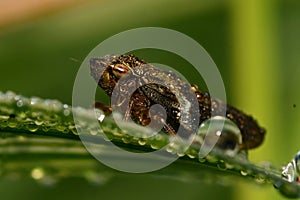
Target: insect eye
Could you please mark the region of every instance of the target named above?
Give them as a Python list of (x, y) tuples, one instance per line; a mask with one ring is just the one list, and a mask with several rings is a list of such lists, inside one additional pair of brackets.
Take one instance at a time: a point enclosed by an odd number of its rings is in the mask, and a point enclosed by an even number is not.
[(126, 66), (121, 64), (117, 64), (113, 66), (112, 69), (113, 74), (118, 78), (119, 78), (125, 75), (129, 70), (130, 69)]

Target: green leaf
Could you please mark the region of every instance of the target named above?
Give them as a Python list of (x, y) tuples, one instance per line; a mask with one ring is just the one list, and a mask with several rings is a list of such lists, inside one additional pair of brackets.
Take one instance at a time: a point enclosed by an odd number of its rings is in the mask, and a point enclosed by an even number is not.
[[(12, 92), (0, 93), (0, 173), (3, 178), (21, 179), (28, 176), (45, 184), (53, 184), (62, 178), (79, 177), (85, 178), (92, 183), (103, 184), (112, 177), (122, 173), (108, 167), (98, 161), (88, 152), (80, 139), (76, 129), (85, 128), (90, 139), (89, 145), (96, 145), (99, 138), (112, 142), (127, 151), (136, 152), (151, 152), (168, 145), (170, 139), (168, 135), (161, 133), (149, 138), (142, 138), (151, 130), (132, 123), (124, 123), (122, 130), (118, 127), (112, 116), (106, 116), (100, 111), (96, 109), (96, 116), (103, 116), (100, 125), (103, 131), (99, 131), (98, 127), (93, 127), (89, 122), (95, 119), (95, 113), (93, 109), (73, 108), (56, 100), (46, 100), (35, 97), (27, 98)], [(300, 188), (298, 183), (291, 183), (281, 178), (281, 167), (275, 167), (270, 164), (262, 166), (251, 163), (242, 152), (234, 156), (227, 154), (220, 150), (215, 149), (205, 158), (198, 158), (200, 145), (194, 142), (186, 151), (187, 140), (175, 141), (165, 149), (166, 155), (177, 154), (180, 158), (169, 166), (151, 173), (154, 176), (161, 176), (169, 178), (196, 182), (201, 181), (215, 182), (225, 184), (235, 184), (235, 180), (239, 179), (258, 184), (275, 184), (288, 196), (294, 197), (299, 195)], [(101, 153), (112, 159), (120, 159), (105, 143), (100, 148)], [(73, 115), (79, 116), (80, 120), (74, 123)], [(123, 157), (122, 159), (134, 159), (131, 157)], [(151, 162), (157, 161), (155, 157)]]

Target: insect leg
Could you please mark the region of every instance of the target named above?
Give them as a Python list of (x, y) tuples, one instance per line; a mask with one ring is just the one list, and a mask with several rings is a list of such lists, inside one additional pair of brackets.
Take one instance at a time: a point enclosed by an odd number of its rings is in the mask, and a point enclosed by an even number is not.
[(126, 110), (124, 118), (125, 121), (129, 121), (129, 120), (131, 117), (131, 111), (133, 107), (133, 101), (130, 101), (128, 108)]

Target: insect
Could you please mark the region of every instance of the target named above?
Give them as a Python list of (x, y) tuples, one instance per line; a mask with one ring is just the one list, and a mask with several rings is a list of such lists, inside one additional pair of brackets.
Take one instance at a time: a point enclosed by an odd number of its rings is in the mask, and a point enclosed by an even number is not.
[[(153, 66), (138, 58), (131, 54), (129, 55), (118, 55), (106, 56), (102, 58), (94, 58), (90, 59), (90, 68), (92, 77), (96, 80), (99, 86), (111, 97), (116, 86), (120, 94), (115, 101), (119, 108), (125, 115), (125, 120), (130, 118), (137, 123), (144, 126), (148, 125), (152, 123), (163, 126), (163, 131), (171, 135), (175, 135), (180, 126), (183, 125), (183, 130), (196, 130), (199, 125), (206, 120), (210, 119), (212, 110), (216, 114), (226, 112), (226, 117), (236, 124), (242, 135), (242, 143), (239, 148), (242, 149), (251, 149), (260, 145), (264, 139), (265, 132), (252, 117), (229, 105), (225, 104), (221, 101), (200, 90), (196, 85), (191, 85), (187, 83), (177, 75), (169, 71), (158, 70)], [(111, 107), (98, 102), (94, 105), (108, 113), (112, 111)], [(151, 106), (158, 104), (165, 109), (165, 113), (159, 111), (153, 112)], [(191, 93), (196, 96), (196, 105), (198, 108), (193, 107), (194, 103), (185, 97)], [(188, 114), (183, 117), (181, 110)], [(125, 92), (133, 88), (134, 92)], [(198, 110), (197, 114), (193, 110)], [(125, 99), (129, 99), (126, 103)], [(198, 123), (190, 123), (194, 121)]]

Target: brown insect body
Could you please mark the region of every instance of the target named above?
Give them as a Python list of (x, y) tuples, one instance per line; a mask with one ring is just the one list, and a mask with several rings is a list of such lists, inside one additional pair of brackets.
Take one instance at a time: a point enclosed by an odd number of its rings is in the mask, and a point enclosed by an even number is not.
[[(226, 112), (226, 117), (234, 122), (240, 130), (242, 135), (242, 141), (241, 149), (249, 149), (254, 148), (260, 145), (264, 138), (265, 132), (252, 117), (245, 114), (241, 111), (214, 98), (211, 98), (209, 94), (201, 91), (197, 86), (191, 86), (172, 72), (159, 70), (142, 60), (132, 55), (123, 55), (119, 56), (106, 56), (102, 58), (94, 58), (90, 60), (91, 74), (101, 88), (105, 91), (107, 95), (112, 96), (115, 89), (118, 94), (115, 103), (120, 111), (125, 114), (125, 119), (130, 118), (139, 124), (145, 126), (150, 124), (153, 118), (156, 125), (161, 124), (166, 132), (172, 135), (176, 133), (179, 129), (189, 133), (197, 131), (199, 124), (211, 117), (211, 112), (214, 111), (214, 115)], [(154, 104), (160, 104), (165, 110), (166, 114), (158, 110), (152, 113), (150, 109)], [(190, 97), (191, 93), (196, 96), (196, 103)], [(128, 102), (124, 101), (130, 97)]]

